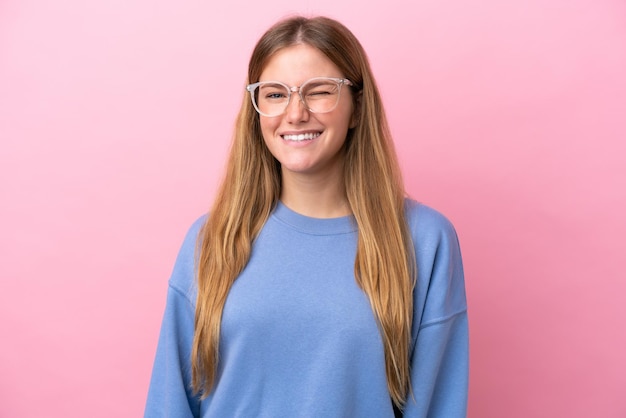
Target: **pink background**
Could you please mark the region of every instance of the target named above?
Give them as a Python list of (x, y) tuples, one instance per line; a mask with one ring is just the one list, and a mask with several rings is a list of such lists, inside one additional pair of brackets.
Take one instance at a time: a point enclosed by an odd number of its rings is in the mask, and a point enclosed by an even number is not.
[(0, 417), (136, 417), (142, 414), (165, 299), (166, 285), (183, 234), (194, 219), (207, 210), (221, 172), (234, 118), (242, 97), (247, 59), (258, 36), (276, 19), (293, 12), (328, 14), (345, 22), (364, 43), (383, 93), (411, 195), (447, 214), (457, 227), (463, 248), (471, 321), (471, 360), (470, 417), (626, 417), (626, 284), (624, 270), (626, 189), (626, 3), (622, 0), (429, 1), (341, 2), (334, 0), (271, 0), (264, 2), (155, 1), (5, 0), (0, 3)]

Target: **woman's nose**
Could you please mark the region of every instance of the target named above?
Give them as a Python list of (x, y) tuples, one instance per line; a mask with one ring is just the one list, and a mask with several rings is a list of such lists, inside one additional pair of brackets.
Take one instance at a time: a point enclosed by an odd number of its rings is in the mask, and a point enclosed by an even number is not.
[(308, 120), (309, 112), (305, 104), (299, 94), (293, 94), (289, 103), (288, 104), (286, 111), (287, 120), (290, 122), (295, 123)]

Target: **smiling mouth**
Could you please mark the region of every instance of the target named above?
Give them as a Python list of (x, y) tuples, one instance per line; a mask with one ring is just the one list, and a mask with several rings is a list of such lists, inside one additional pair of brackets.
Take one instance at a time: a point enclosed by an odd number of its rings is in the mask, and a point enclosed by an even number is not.
[(320, 136), (322, 132), (315, 132), (315, 133), (293, 134), (282, 135), (283, 140), (299, 142), (300, 141), (312, 140)]

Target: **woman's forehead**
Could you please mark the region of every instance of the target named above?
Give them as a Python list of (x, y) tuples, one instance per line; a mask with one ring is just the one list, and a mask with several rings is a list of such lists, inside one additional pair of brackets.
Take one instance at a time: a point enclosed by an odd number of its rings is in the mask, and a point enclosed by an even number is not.
[(259, 78), (259, 81), (266, 81), (273, 80), (283, 82), (292, 86), (297, 85), (311, 78), (323, 76), (330, 77), (342, 77), (344, 76), (336, 65), (322, 52), (318, 49), (308, 44), (297, 44), (282, 49), (278, 51), (269, 58), (265, 65)]

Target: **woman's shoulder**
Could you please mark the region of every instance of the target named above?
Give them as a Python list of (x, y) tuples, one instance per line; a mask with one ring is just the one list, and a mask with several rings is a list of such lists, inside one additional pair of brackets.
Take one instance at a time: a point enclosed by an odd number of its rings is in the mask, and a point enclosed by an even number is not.
[(195, 300), (195, 296), (196, 288), (195, 284), (196, 262), (196, 252), (198, 241), (201, 236), (203, 226), (206, 222), (207, 216), (206, 214), (197, 218), (188, 228), (177, 256), (175, 264), (168, 284), (191, 300)]
[(414, 236), (422, 237), (446, 235), (452, 234), (456, 235), (455, 229), (448, 217), (438, 210), (411, 198), (405, 198), (405, 214), (410, 229)]
[(207, 214), (204, 214), (195, 219), (188, 228), (184, 238), (183, 243), (181, 247), (180, 253), (189, 254), (194, 254), (197, 246), (198, 241), (203, 227), (206, 222), (207, 218)]

